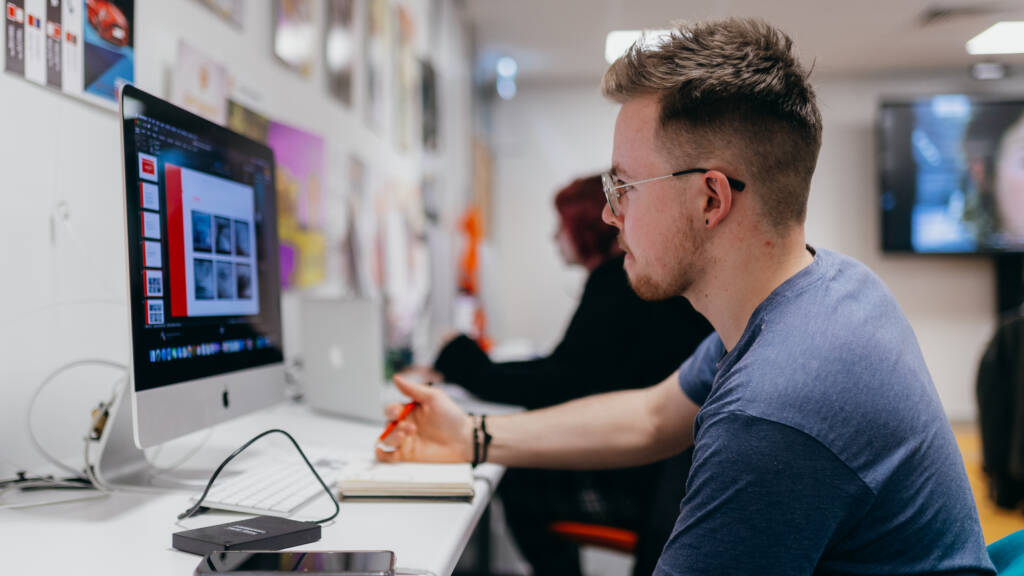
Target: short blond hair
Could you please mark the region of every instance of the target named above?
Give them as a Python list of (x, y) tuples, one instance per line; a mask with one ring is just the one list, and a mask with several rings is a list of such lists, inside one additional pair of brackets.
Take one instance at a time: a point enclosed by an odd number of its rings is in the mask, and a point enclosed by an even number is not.
[[(715, 157), (731, 159), (737, 163), (757, 195), (768, 223), (777, 229), (804, 221), (811, 180), (821, 143), (822, 121), (808, 75), (793, 53), (792, 40), (784, 33), (760, 20), (733, 18), (679, 25), (668, 38), (652, 46), (637, 41), (627, 53), (614, 62), (604, 75), (601, 89), (606, 96), (621, 103), (638, 96), (653, 94), (660, 98), (660, 136), (671, 152), (699, 163)], [(716, 140), (727, 142), (727, 146), (714, 146)]]

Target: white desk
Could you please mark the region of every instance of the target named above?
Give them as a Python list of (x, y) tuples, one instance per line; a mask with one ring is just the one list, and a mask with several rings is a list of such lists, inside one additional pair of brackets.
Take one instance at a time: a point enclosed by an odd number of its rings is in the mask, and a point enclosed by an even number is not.
[[(25, 509), (0, 511), (0, 570), (3, 574), (78, 575), (190, 575), (201, 557), (171, 549), (171, 534), (182, 529), (175, 522), (177, 515), (189, 506), (188, 494), (179, 491), (150, 494), (119, 491), (103, 499)], [(485, 464), (476, 468), (475, 497), (472, 503), (430, 502), (342, 502), (339, 517), (323, 528), (321, 540), (295, 549), (318, 550), (386, 549), (395, 551), (399, 567), (430, 571), (438, 576), (450, 575), (504, 470), (499, 465)], [(268, 428), (283, 428), (295, 437), (304, 448), (308, 445), (350, 451), (371, 448), (381, 427), (319, 416), (301, 405), (283, 405), (219, 426), (192, 465), (211, 471), (216, 463), (247, 439)], [(308, 520), (328, 516), (334, 507), (325, 499), (313, 501), (298, 514)], [(208, 513), (184, 522), (190, 528), (220, 523), (242, 516), (224, 513)], [(265, 443), (268, 449), (283, 454), (290, 445), (281, 435), (271, 435), (252, 446), (246, 453)]]

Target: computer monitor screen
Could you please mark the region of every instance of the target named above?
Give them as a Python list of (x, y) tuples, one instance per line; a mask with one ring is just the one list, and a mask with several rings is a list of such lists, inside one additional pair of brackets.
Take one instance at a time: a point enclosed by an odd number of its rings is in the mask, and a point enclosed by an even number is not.
[(961, 95), (940, 95), (906, 102), (882, 103), (879, 122), (879, 152), (883, 248), (887, 251), (927, 253), (975, 253), (1024, 252), (1024, 101), (999, 100)]
[(131, 327), (132, 384), (136, 442), (140, 447), (152, 445), (281, 400), (284, 381), (273, 154), (270, 149), (128, 85), (122, 91), (125, 215)]

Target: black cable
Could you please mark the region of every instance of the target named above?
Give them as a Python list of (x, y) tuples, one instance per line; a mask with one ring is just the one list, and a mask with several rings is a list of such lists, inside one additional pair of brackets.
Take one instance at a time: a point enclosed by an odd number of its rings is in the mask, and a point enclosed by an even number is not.
[(0, 480), (0, 489), (6, 489), (17, 487), (24, 491), (50, 489), (90, 489), (94, 487), (88, 479), (81, 477), (72, 477), (58, 478), (52, 475), (38, 476), (28, 476), (26, 471), (18, 471), (16, 478)]
[(196, 503), (190, 508), (178, 516), (178, 520), (182, 520), (192, 516), (202, 508), (202, 504), (214, 482), (225, 466), (239, 454), (259, 439), (272, 433), (281, 433), (289, 439), (320, 484), (331, 499), (334, 504), (335, 510), (333, 514), (326, 518), (313, 522), (318, 524), (322, 524), (334, 519), (340, 512), (340, 507), (337, 500), (308, 459), (296, 440), (288, 433), (281, 429), (269, 429), (257, 435), (231, 453), (217, 468), (212, 475)]

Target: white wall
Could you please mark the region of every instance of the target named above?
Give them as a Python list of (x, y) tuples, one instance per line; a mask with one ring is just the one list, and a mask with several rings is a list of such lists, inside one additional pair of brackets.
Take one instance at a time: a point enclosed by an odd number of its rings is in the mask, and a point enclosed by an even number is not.
[[(119, 122), (116, 113), (77, 101), (7, 74), (0, 74), (0, 194), (5, 208), (0, 213), (3, 240), (0, 257), (0, 477), (16, 469), (38, 470), (40, 459), (31, 449), (25, 431), (27, 402), (40, 381), (49, 372), (70, 361), (94, 357), (120, 362), (128, 362), (127, 318)], [(419, 149), (400, 154), (389, 138), (373, 134), (361, 123), (362, 71), (356, 68), (355, 111), (346, 109), (329, 97), (321, 61), (316, 60), (310, 80), (288, 69), (272, 56), (271, 1), (246, 1), (244, 28), (236, 29), (193, 0), (136, 1), (136, 84), (166, 98), (179, 38), (228, 67), (253, 107), (272, 118), (323, 135), (327, 149), (325, 195), (329, 202), (344, 202), (348, 154), (356, 152), (372, 171), (376, 187), (390, 182), (418, 186), (424, 170), (437, 174), (445, 227), (450, 227), (468, 194), (472, 98), (470, 44), (457, 1), (434, 2), (441, 9), (439, 38), (420, 40), (422, 50), (428, 47), (438, 78), (442, 146), (434, 158), (425, 158)], [(35, 421), (45, 444), (66, 460), (80, 462), (81, 439), (88, 423), (88, 409), (106, 397), (117, 374), (107, 369), (82, 369), (56, 381), (39, 402)], [(403, 3), (420, 16), (421, 34), (426, 33), (426, 0), (409, 0)], [(324, 3), (316, 2), (318, 36), (323, 34)], [(440, 283), (439, 291), (453, 293), (453, 280)], [(453, 270), (434, 270), (441, 277), (454, 277)], [(361, 22), (363, 2), (358, 2), (356, 21)]]
[(589, 175), (605, 168), (610, 162), (614, 121), (617, 107), (603, 99), (596, 84), (562, 87), (521, 87), (514, 100), (497, 102), (494, 111), (493, 127), (494, 167), (493, 229), (488, 245), (483, 292), (489, 324), (498, 341), (521, 338), (530, 339), (541, 351), (548, 350), (559, 341), (582, 291), (585, 272), (579, 268), (567, 269), (561, 262), (553, 238), (557, 223), (553, 200), (557, 191), (577, 177)]
[[(948, 416), (958, 421), (975, 418), (974, 384), (978, 360), (996, 324), (994, 266), (985, 257), (936, 257), (883, 255), (880, 250), (875, 155), (875, 112), (881, 98), (945, 92), (1024, 92), (1024, 79), (979, 85), (960, 74), (882, 77), (817, 78), (815, 83), (824, 120), (823, 146), (812, 186), (806, 234), (812, 244), (849, 254), (870, 266), (889, 285), (912, 323)], [(558, 342), (582, 290), (583, 273), (562, 267), (550, 238), (556, 221), (551, 200), (556, 189), (573, 177), (605, 169), (610, 164), (612, 133), (617, 106), (602, 100), (596, 83), (520, 87), (515, 100), (498, 103), (495, 110), (495, 230), (489, 252), (487, 308), (497, 339), (529, 338), (545, 351)]]

